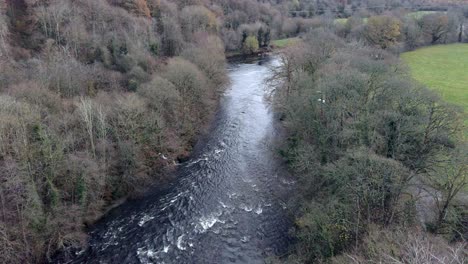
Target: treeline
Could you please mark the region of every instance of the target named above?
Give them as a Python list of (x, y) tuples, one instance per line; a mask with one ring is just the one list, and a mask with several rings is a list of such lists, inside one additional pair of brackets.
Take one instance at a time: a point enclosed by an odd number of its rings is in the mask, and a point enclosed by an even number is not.
[(333, 15), (340, 18), (346, 18), (351, 16), (358, 15), (381, 14), (388, 11), (398, 10), (421, 11), (446, 11), (451, 8), (457, 7), (461, 4), (468, 4), (468, 1), (462, 0), (461, 1), (455, 0), (345, 0), (296, 0), (294, 1), (287, 1), (282, 5), (287, 8), (293, 17), (302, 17), (307, 18), (323, 15)]
[(406, 11), (396, 11), (384, 13), (380, 15), (372, 15), (367, 17), (357, 16), (353, 16), (347, 19), (345, 23), (336, 23), (336, 30), (337, 35), (348, 40), (355, 40), (363, 42), (385, 49), (389, 49), (394, 52), (400, 52), (414, 49), (423, 46), (452, 43), (457, 42), (468, 42), (468, 33), (466, 25), (468, 18), (468, 7), (456, 9), (452, 9), (446, 12), (423, 12), (409, 13)]
[[(300, 209), (295, 222), (296, 244), (286, 263), (314, 263), (318, 262), (345, 263), (464, 263), (467, 259), (465, 244), (449, 245), (445, 240), (420, 232), (419, 220), (423, 222), (423, 227), (436, 234), (442, 234), (451, 242), (467, 240), (466, 217), (466, 204), (456, 203), (457, 195), (465, 191), (468, 184), (468, 155), (466, 143), (463, 139), (463, 127), (462, 110), (443, 101), (433, 92), (414, 82), (398, 58), (383, 49), (366, 45), (353, 41), (348, 43), (328, 30), (321, 28), (311, 32), (304, 37), (303, 43), (287, 49), (281, 55), (282, 65), (274, 69), (272, 80), (276, 85), (275, 102), (289, 134), (287, 143), (282, 152), (298, 178), (300, 189), (298, 200)], [(436, 203), (421, 209), (431, 217), (421, 217), (418, 205), (425, 204), (429, 200)]]

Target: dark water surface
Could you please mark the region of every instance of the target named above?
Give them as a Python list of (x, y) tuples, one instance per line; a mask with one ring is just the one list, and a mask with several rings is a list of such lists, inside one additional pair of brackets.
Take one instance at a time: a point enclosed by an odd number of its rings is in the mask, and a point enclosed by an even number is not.
[(263, 263), (267, 257), (273, 254), (283, 254), (289, 245), (288, 230), (291, 225), (287, 215), (286, 197), (294, 190), (294, 184), (285, 171), (272, 146), (276, 133), (273, 122), (273, 116), (265, 99), (268, 89), (264, 82), (269, 74), (268, 66), (278, 61), (269, 59), (250, 63), (234, 64), (229, 65), (229, 75), (231, 82), (221, 101), (221, 106), (208, 137), (200, 141), (191, 160), (179, 166), (178, 180), (165, 190), (154, 193), (138, 201), (131, 201), (112, 211), (108, 216), (98, 223), (91, 233), (90, 249), (82, 253), (73, 263), (253, 263)]

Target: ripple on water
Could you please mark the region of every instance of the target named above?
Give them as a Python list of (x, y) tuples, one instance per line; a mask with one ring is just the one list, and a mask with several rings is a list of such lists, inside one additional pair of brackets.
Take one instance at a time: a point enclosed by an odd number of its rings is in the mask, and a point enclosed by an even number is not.
[(253, 209), (253, 207), (252, 206), (248, 206), (248, 205), (243, 204), (239, 207), (242, 209), (247, 212), (251, 212)]
[(256, 214), (260, 215), (263, 211), (262, 207), (259, 206), (255, 211)]
[(183, 239), (185, 235), (183, 233), (182, 235), (178, 237), (177, 242), (177, 247), (178, 249), (183, 251), (187, 249), (185, 248), (187, 247), (183, 246), (183, 241), (184, 243)]
[(168, 245), (163, 247), (163, 251), (164, 253), (168, 253), (170, 246)]
[(153, 263), (152, 259), (153, 261), (156, 257), (157, 259), (157, 252), (154, 251), (150, 249), (146, 250), (143, 248), (138, 248), (137, 251), (137, 255), (140, 262), (146, 264)]
[(139, 226), (141, 227), (147, 222), (154, 219), (154, 217), (152, 216), (148, 216), (150, 215), (145, 214), (140, 220), (138, 223)]
[(209, 216), (204, 216), (199, 219), (198, 226), (199, 227), (198, 230), (200, 233), (204, 233), (205, 232), (209, 229), (213, 227), (216, 223), (220, 223), (224, 224), (225, 222), (224, 220), (220, 220), (219, 217), (221, 215), (218, 215), (218, 216), (214, 214)]

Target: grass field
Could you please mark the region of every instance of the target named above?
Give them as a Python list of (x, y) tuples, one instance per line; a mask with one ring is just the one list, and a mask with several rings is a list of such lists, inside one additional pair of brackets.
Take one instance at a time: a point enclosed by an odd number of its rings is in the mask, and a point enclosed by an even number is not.
[(348, 19), (346, 18), (338, 18), (333, 21), (337, 24), (341, 24), (343, 25), (347, 23)]
[(445, 100), (464, 107), (465, 111), (465, 125), (468, 125), (468, 44), (452, 44), (450, 45), (440, 45), (423, 48), (414, 51), (403, 53), (401, 57), (409, 65), (412, 74), (415, 79), (433, 89), (438, 91)]
[[(421, 19), (422, 17), (429, 14), (433, 14), (440, 13), (439, 11), (418, 11), (414, 12), (411, 12), (406, 15), (417, 20)], [(341, 24), (344, 25), (347, 23), (348, 19), (346, 18), (338, 18), (333, 21), (337, 24)], [(364, 18), (364, 23), (367, 23), (368, 18)]]
[(280, 39), (272, 41), (273, 46), (275, 46), (277, 48), (282, 48), (293, 45), (299, 42), (300, 40), (300, 38), (294, 37), (296, 38), (292, 38)]
[[(426, 15), (433, 14), (442, 13), (439, 11), (418, 11), (416, 12), (412, 12), (408, 14), (408, 16), (416, 19), (421, 19), (422, 17)], [(444, 11), (443, 13), (445, 13)]]

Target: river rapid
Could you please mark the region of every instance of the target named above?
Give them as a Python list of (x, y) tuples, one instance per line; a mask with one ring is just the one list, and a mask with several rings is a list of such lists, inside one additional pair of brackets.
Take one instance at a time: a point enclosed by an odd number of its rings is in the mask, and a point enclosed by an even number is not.
[(269, 66), (279, 63), (276, 59), (267, 58), (247, 63), (233, 63), (229, 65), (230, 84), (221, 99), (220, 106), (209, 134), (198, 143), (190, 160), (179, 165), (176, 181), (163, 190), (154, 191), (141, 199), (130, 201), (112, 211), (90, 231), (90, 248), (80, 253), (72, 263), (236, 263), (264, 263), (268, 257), (285, 254), (291, 239), (287, 233), (291, 226), (291, 221), (288, 215), (287, 197), (293, 193), (295, 183), (288, 175), (274, 147), (274, 141), (277, 136), (273, 115), (265, 95), (269, 93), (269, 89), (265, 82), (270, 73)]

